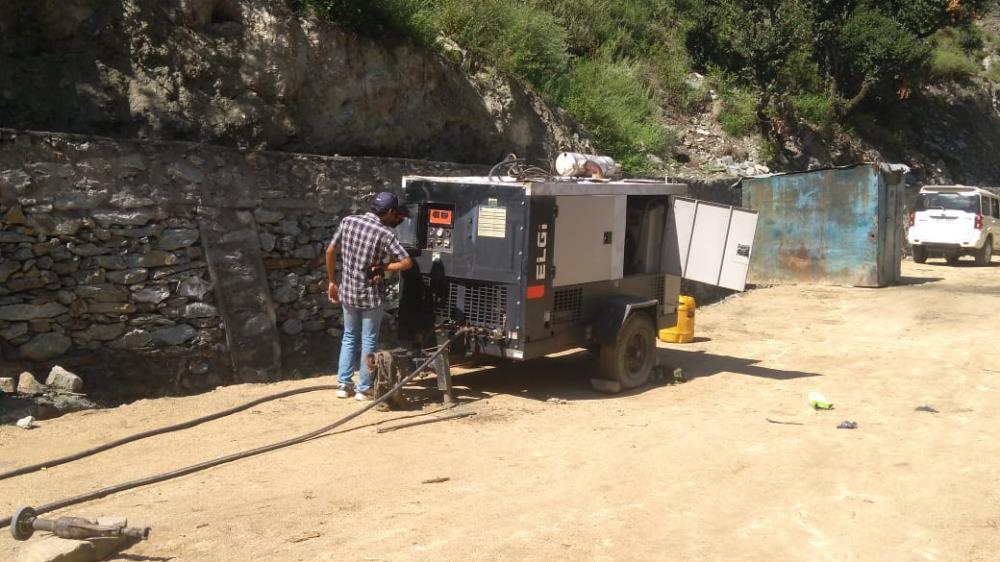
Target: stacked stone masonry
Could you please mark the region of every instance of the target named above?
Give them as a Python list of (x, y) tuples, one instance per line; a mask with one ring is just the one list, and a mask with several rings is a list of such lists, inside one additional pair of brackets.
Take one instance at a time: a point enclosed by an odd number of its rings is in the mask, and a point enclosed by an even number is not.
[[(195, 390), (244, 379), (330, 372), (341, 324), (340, 311), (325, 300), (324, 248), (341, 218), (358, 211), (376, 190), (398, 190), (402, 174), (483, 174), (480, 167), (397, 159), (323, 157), (284, 153), (250, 152), (191, 143), (122, 141), (0, 129), (0, 376), (15, 376), (24, 369), (46, 370), (57, 361), (81, 374), (91, 390), (103, 386), (109, 394), (142, 396), (170, 390)], [(227, 329), (278, 339), (280, 365), (263, 377), (240, 377)], [(251, 299), (261, 310), (248, 312), (246, 304), (222, 311), (215, 284), (242, 275), (261, 290)], [(220, 217), (233, 211), (252, 218), (241, 227), (259, 247), (243, 246)]]

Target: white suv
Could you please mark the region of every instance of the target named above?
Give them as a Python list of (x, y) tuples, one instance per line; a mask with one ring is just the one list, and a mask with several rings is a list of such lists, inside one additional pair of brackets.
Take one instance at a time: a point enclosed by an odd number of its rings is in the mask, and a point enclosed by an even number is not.
[(992, 192), (978, 187), (956, 186), (926, 186), (920, 189), (915, 208), (909, 215), (908, 242), (912, 245), (913, 259), (916, 263), (924, 263), (930, 253), (942, 254), (949, 264), (955, 264), (961, 255), (973, 255), (977, 265), (989, 265), (994, 249), (1000, 249), (1000, 198)]

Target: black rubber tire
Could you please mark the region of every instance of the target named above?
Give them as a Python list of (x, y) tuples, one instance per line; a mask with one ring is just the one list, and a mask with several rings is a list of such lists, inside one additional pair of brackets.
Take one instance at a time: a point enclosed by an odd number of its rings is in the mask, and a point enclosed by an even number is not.
[(914, 263), (923, 264), (927, 261), (927, 251), (926, 247), (922, 246), (914, 245), (912, 248), (912, 255)]
[(960, 256), (956, 253), (947, 253), (945, 256), (946, 263), (953, 266), (957, 264), (959, 260)]
[(643, 312), (634, 312), (626, 319), (621, 328), (614, 343), (602, 345), (600, 355), (601, 377), (611, 380), (617, 381), (623, 390), (635, 388), (646, 384), (656, 363), (656, 333), (655, 326), (649, 315)]
[(986, 266), (990, 265), (992, 257), (992, 244), (993, 244), (991, 236), (988, 236), (984, 243), (982, 248), (975, 253), (975, 264), (978, 266)]

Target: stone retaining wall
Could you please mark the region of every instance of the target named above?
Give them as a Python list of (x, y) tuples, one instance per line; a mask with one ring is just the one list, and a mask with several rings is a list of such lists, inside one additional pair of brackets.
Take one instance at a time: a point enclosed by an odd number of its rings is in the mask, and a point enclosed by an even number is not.
[[(402, 174), (482, 174), (481, 167), (399, 159), (326, 157), (272, 152), (246, 152), (191, 143), (122, 141), (0, 129), (0, 376), (14, 376), (25, 367), (45, 372), (55, 361), (83, 375), (90, 389), (121, 395), (146, 395), (165, 390), (195, 390), (229, 382), (294, 375), (332, 366), (341, 323), (339, 310), (326, 303), (322, 251), (340, 218), (356, 211), (375, 191), (399, 189)], [(266, 369), (241, 370), (241, 355), (260, 351), (260, 340), (277, 349)], [(226, 223), (226, 213), (247, 216), (251, 220)], [(220, 300), (219, 284), (235, 289)], [(220, 311), (220, 301), (229, 303), (230, 310)], [(242, 234), (260, 244), (246, 244)]]

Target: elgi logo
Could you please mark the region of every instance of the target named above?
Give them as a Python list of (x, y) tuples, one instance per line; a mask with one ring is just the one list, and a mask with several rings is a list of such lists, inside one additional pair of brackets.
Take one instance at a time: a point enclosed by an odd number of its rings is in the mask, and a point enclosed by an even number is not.
[(546, 264), (547, 258), (547, 224), (541, 224), (537, 233), (536, 242), (536, 246), (538, 249), (538, 253), (536, 259), (536, 280), (545, 280), (547, 273), (547, 268)]

